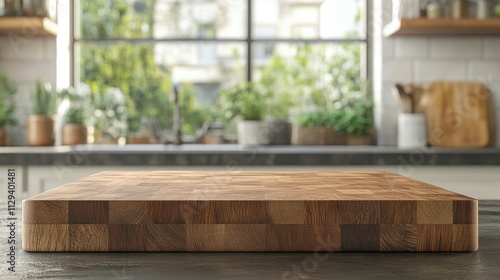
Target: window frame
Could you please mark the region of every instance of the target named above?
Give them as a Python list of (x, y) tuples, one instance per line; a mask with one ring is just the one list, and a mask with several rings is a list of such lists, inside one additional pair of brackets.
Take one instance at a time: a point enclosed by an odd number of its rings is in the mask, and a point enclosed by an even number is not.
[[(372, 1), (368, 0), (360, 0), (365, 2), (365, 37), (354, 39), (349, 38), (315, 39), (279, 38), (254, 38), (253, 33), (253, 0), (246, 0), (247, 6), (246, 23), (247, 21), (247, 35), (243, 38), (147, 38), (143, 39), (125, 38), (77, 38), (80, 28), (80, 0), (70, 1), (70, 38), (71, 42), (70, 47), (70, 85), (75, 86), (80, 80), (80, 54), (78, 44), (88, 42), (110, 42), (133, 43), (186, 43), (191, 42), (195, 43), (208, 42), (244, 43), (246, 48), (246, 64), (245, 68), (246, 74), (246, 82), (253, 82), (253, 66), (254, 62), (253, 45), (256, 43), (295, 43), (318, 44), (365, 44), (365, 57), (364, 72), (360, 74), (370, 81), (372, 74), (371, 62), (372, 48), (371, 40), (372, 26), (370, 23), (372, 18)], [(368, 89), (370, 93), (372, 89)]]

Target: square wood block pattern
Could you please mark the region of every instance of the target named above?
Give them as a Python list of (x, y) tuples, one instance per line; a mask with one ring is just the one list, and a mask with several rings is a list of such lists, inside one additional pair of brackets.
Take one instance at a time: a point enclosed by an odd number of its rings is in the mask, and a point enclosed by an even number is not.
[(245, 252), (286, 251), (473, 251), (478, 250), (478, 200), (389, 172), (180, 172), (160, 171), (155, 172), (102, 172), (53, 189), (23, 201), (23, 249), (27, 251), (135, 251), (241, 251)]

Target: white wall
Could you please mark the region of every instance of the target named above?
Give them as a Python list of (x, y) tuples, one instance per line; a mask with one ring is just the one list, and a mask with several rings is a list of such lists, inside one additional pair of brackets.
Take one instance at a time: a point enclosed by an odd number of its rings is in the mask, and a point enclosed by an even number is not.
[(35, 87), (36, 80), (40, 78), (50, 82), (55, 86), (56, 80), (56, 37), (34, 37), (26, 35), (22, 36), (12, 35), (14, 36), (0, 36), (0, 71), (6, 72), (10, 79), (17, 83), (18, 91), (16, 97), (16, 118), (19, 125), (12, 127), (8, 127), (9, 141), (10, 145), (25, 145), (26, 116), (31, 113), (31, 95)]
[[(500, 37), (486, 37), (473, 36), (459, 37), (428, 37), (424, 36), (384, 38), (381, 33), (381, 26), (375, 26), (379, 31), (374, 34), (374, 40), (381, 40), (381, 46), (374, 55), (382, 55), (381, 66), (381, 78), (380, 87), (375, 87), (375, 96), (377, 104), (378, 134), (378, 143), (385, 146), (397, 144), (397, 117), (399, 108), (391, 92), (393, 85), (398, 82), (404, 82), (425, 83), (437, 80), (469, 80), (483, 82), (489, 87), (493, 97), (497, 114), (497, 145), (500, 145), (500, 94)], [(384, 25), (391, 20), (392, 0), (383, 0), (379, 11), (375, 18), (375, 25)]]
[(69, 0), (59, 0), (59, 37), (40, 37), (33, 34), (33, 30), (27, 29), (24, 34), (16, 35), (0, 36), (0, 71), (6, 72), (10, 79), (17, 83), (18, 91), (16, 97), (16, 118), (18, 122), (17, 126), (7, 128), (9, 136), (8, 140), (10, 145), (21, 146), (26, 144), (25, 130), (26, 130), (26, 116), (31, 113), (31, 96), (34, 90), (36, 84), (36, 80), (40, 78), (49, 82), (55, 87), (61, 88), (69, 86), (70, 77), (69, 68), (69, 53)]

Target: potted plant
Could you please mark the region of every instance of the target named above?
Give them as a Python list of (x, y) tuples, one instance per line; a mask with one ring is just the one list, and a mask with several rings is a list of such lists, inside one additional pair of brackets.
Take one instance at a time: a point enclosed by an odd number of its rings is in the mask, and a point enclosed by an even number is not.
[[(145, 118), (140, 118), (140, 123), (139, 127), (135, 132), (129, 131), (127, 142), (129, 144), (148, 144), (151, 142), (150, 139), (152, 135), (149, 134), (151, 134), (150, 130), (148, 130), (150, 126), (149, 121)], [(129, 122), (130, 124), (130, 120), (129, 118)]]
[(340, 118), (338, 126), (343, 127), (347, 135), (347, 145), (373, 145), (374, 141), (374, 132), (373, 107), (373, 103), (363, 98), (352, 100), (345, 110), (345, 114)]
[(289, 114), (290, 108), (294, 107), (294, 101), (292, 95), (285, 89), (278, 89), (274, 86), (269, 86), (263, 85), (264, 94), (268, 99), (268, 103), (266, 115), (266, 119), (264, 123), (267, 132), (269, 145), (291, 145), (292, 124), (289, 122), (290, 112)]
[(66, 120), (64, 125), (62, 129), (62, 145), (68, 145), (87, 144), (87, 128), (85, 124), (86, 117), (85, 115), (86, 113), (84, 108), (78, 105), (71, 104), (66, 114)]
[(347, 143), (346, 130), (345, 124), (341, 120), (345, 113), (343, 106), (342, 108), (334, 109), (327, 113), (327, 117), (328, 121), (325, 132), (325, 136), (327, 145), (344, 145)]
[(36, 89), (33, 95), (33, 114), (28, 116), (27, 123), (27, 142), (29, 146), (50, 146), (54, 144), (54, 121), (53, 116), (55, 112), (56, 104), (56, 96), (52, 91), (50, 83), (38, 80), (36, 85)]
[(328, 122), (328, 117), (326, 113), (320, 112), (314, 112), (310, 113), (304, 113), (298, 116), (297, 121), (297, 126), (293, 126), (292, 139), (292, 145), (327, 145), (326, 138), (325, 134), (326, 132), (325, 127)]
[(123, 143), (128, 129), (127, 118), (127, 111), (125, 97), (119, 88), (109, 88), (107, 89), (102, 89), (92, 93), (92, 100), (94, 111), (92, 117), (91, 117), (93, 125), (93, 143), (100, 144), (114, 144)]
[(246, 83), (235, 86), (221, 92), (219, 97), (219, 101), (223, 118), (228, 121), (229, 121), (239, 118), (237, 126), (238, 142), (239, 144), (248, 145), (265, 145), (269, 143), (269, 138), (267, 130), (263, 121), (265, 116), (267, 101), (267, 96), (263, 94), (261, 89), (256, 84), (250, 83)]
[(16, 92), (16, 87), (14, 83), (8, 79), (6, 74), (0, 72), (0, 146), (4, 146), (7, 145), (7, 133), (5, 127), (8, 125), (15, 125), (16, 121), (13, 116), (15, 110), (15, 106), (13, 98)]

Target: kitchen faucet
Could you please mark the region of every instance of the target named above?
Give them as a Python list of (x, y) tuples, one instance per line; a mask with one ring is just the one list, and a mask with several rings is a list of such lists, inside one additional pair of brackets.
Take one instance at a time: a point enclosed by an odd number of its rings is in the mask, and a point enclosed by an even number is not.
[(180, 92), (180, 87), (179, 83), (175, 82), (174, 83), (173, 89), (174, 101), (173, 123), (174, 143), (176, 145), (181, 145), (182, 143), (182, 126), (181, 115)]

